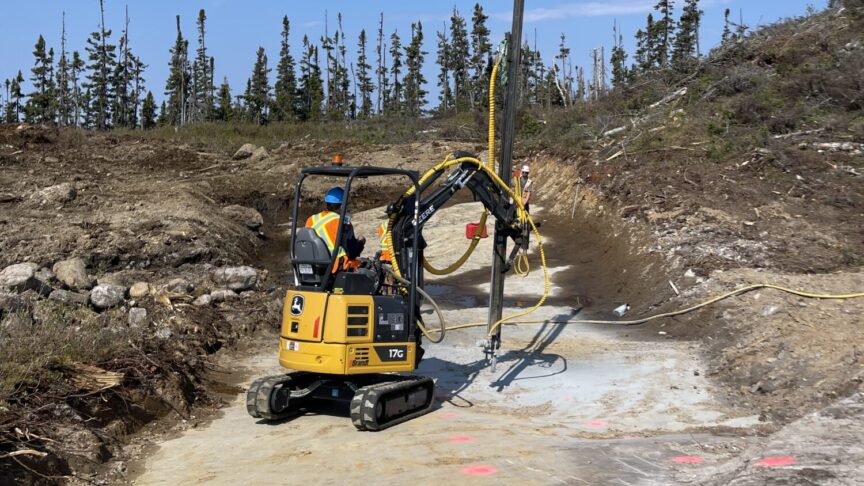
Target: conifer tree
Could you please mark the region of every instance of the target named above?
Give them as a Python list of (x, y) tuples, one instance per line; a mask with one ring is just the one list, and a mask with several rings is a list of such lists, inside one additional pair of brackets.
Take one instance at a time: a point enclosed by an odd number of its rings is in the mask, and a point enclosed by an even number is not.
[(490, 31), (485, 24), (489, 17), (484, 12), (480, 3), (475, 3), (472, 18), (471, 45), (471, 56), (470, 60), (472, 89), (471, 94), (472, 106), (482, 107), (488, 104), (488, 74), (491, 55)]
[(687, 69), (690, 65), (693, 58), (697, 56), (698, 38), (698, 34), (703, 12), (699, 10), (698, 4), (698, 0), (685, 0), (685, 4), (678, 24), (677, 33), (675, 37), (672, 59), (673, 66), (679, 69)]
[(636, 34), (636, 39), (637, 45), (635, 55), (636, 66), (641, 73), (646, 73), (652, 70), (656, 63), (656, 33), (657, 31), (653, 17), (653, 14), (648, 14), (645, 31), (639, 30)]
[(113, 103), (114, 94), (112, 88), (112, 76), (116, 59), (116, 46), (108, 43), (111, 31), (106, 28), (104, 18), (104, 0), (100, 0), (100, 21), (99, 30), (92, 33), (87, 41), (87, 50), (89, 60), (87, 82), (90, 122), (88, 126), (99, 129), (110, 129), (111, 113), (111, 107)]
[(338, 32), (336, 37), (338, 46), (337, 69), (337, 82), (335, 83), (339, 96), (339, 103), (338, 108), (334, 114), (337, 119), (354, 118), (354, 109), (351, 108), (356, 104), (349, 93), (351, 85), (347, 57), (347, 49), (345, 43), (345, 34), (342, 22), (342, 14), (338, 12), (337, 17)]
[(114, 66), (114, 70), (111, 82), (114, 95), (114, 102), (112, 108), (112, 125), (120, 127), (128, 127), (133, 128), (138, 125), (138, 109), (144, 92), (143, 77), (143, 72), (146, 67), (141, 60), (132, 53), (130, 47), (128, 7), (127, 9), (125, 27), (119, 42), (118, 58)]
[(198, 44), (191, 72), (192, 76), (189, 101), (190, 108), (189, 121), (205, 121), (211, 119), (213, 106), (212, 94), (213, 90), (212, 81), (212, 74), (210, 70), (211, 58), (207, 56), (206, 41), (206, 11), (200, 8), (196, 23), (198, 38)]
[(156, 125), (156, 107), (155, 100), (152, 93), (148, 91), (143, 103), (141, 110), (141, 126), (144, 130), (153, 129)]
[(289, 34), (290, 36), (290, 23), (288, 17), (284, 16), (282, 20), (281, 46), (279, 60), (276, 70), (276, 82), (274, 88), (274, 117), (280, 121), (293, 120), (296, 116), (297, 105), (296, 100), (297, 84), (294, 59), (290, 51)]
[(227, 77), (224, 77), (221, 85), (220, 85), (217, 97), (218, 99), (218, 104), (216, 108), (215, 120), (226, 122), (233, 120), (233, 110), (231, 90)]
[(270, 95), (269, 74), (271, 70), (267, 67), (268, 61), (265, 51), (263, 47), (259, 47), (256, 54), (256, 61), (253, 68), (252, 76), (249, 81), (248, 95), (246, 97), (247, 109), (249, 113), (250, 120), (259, 125), (267, 123), (269, 115)]
[(160, 107), (159, 112), (157, 119), (157, 126), (161, 127), (168, 126), (171, 122), (168, 113), (168, 109), (164, 100), (163, 100)]
[(437, 48), (437, 62), (439, 66), (439, 72), (437, 80), (439, 89), (439, 104), (438, 111), (443, 114), (448, 111), (452, 105), (452, 95), (450, 87), (450, 78), (449, 71), (450, 61), (449, 42), (445, 31), (439, 31), (437, 34), (438, 41)]
[(407, 115), (414, 117), (420, 116), (426, 103), (426, 98), (427, 92), (424, 88), (426, 81), (422, 71), (425, 57), (427, 52), (423, 50), (423, 39), (422, 24), (419, 20), (416, 24), (412, 24), (412, 31), (411, 42), (405, 49), (406, 68), (405, 85), (405, 111)]
[(303, 42), (303, 56), (300, 65), (301, 78), (300, 79), (300, 107), (299, 114), (302, 120), (318, 121), (321, 117), (324, 100), (324, 82), (322, 78), (319, 57), (318, 47), (310, 43), (308, 37), (304, 35)]
[(7, 123), (19, 123), (21, 120), (21, 113), (23, 109), (22, 100), (24, 98), (23, 89), (22, 90), (25, 79), (20, 69), (12, 79), (10, 85), (9, 101), (7, 105), (6, 116)]
[(401, 40), (398, 34), (398, 31), (394, 31), (391, 35), (390, 51), (391, 59), (391, 66), (390, 71), (393, 80), (391, 84), (392, 88), (391, 95), (389, 98), (389, 107), (385, 110), (390, 114), (397, 114), (402, 112), (404, 92), (403, 91), (403, 82), (400, 78), (402, 70), (402, 49)]
[(371, 65), (369, 65), (366, 51), (367, 43), (365, 28), (360, 34), (358, 43), (357, 64), (357, 82), (360, 95), (360, 118), (364, 119), (370, 117), (373, 111), (372, 97), (375, 87), (372, 81), (370, 73)]
[(72, 55), (72, 61), (70, 67), (70, 80), (72, 88), (72, 117), (74, 126), (79, 126), (82, 114), (82, 100), (83, 96), (79, 82), (81, 73), (85, 67), (85, 64), (78, 51), (74, 51)]
[(560, 72), (562, 78), (558, 81), (557, 88), (561, 92), (562, 102), (565, 107), (570, 105), (571, 101), (569, 98), (572, 90), (572, 78), (567, 77), (568, 70), (567, 65), (569, 60), (571, 49), (566, 46), (566, 38), (564, 33), (560, 34), (559, 51), (555, 58), (561, 62), (560, 68), (556, 67), (556, 71)]
[(383, 26), (384, 18), (383, 11), (380, 15), (377, 46), (376, 52), (377, 58), (376, 76), (377, 78), (377, 107), (376, 111), (379, 115), (383, 113), (384, 107), (387, 103), (388, 87), (388, 70), (386, 64), (386, 45), (384, 42), (384, 28)]
[(66, 45), (65, 12), (63, 12), (63, 16), (61, 36), (61, 44), (60, 57), (57, 65), (56, 90), (57, 121), (60, 126), (67, 126), (73, 123), (72, 117), (74, 111), (72, 97), (73, 96), (70, 90), (70, 82), (71, 68), (67, 54)]
[(726, 46), (732, 37), (730, 16), (731, 12), (729, 8), (726, 8), (724, 12), (724, 27), (722, 32), (721, 43), (722, 46)]
[(31, 80), (34, 90), (29, 96), (25, 109), (25, 120), (29, 123), (52, 123), (54, 119), (52, 111), (54, 92), (54, 82), (52, 74), (53, 59), (53, 50), (47, 52), (44, 37), (40, 35), (34, 47), (33, 55), (35, 59), (34, 66), (31, 70)]
[(11, 84), (11, 80), (7, 78), (4, 82), (6, 90), (5, 93), (5, 101), (2, 105), (2, 116), (0, 116), (0, 121), (7, 123), (12, 123), (7, 120), (9, 116), (9, 110), (11, 103), (10, 92)]
[(177, 35), (174, 45), (170, 50), (171, 55), (169, 76), (166, 82), (165, 94), (168, 99), (167, 112), (160, 110), (160, 116), (164, 116), (171, 125), (183, 125), (188, 122), (187, 110), (191, 88), (190, 78), (191, 74), (188, 58), (188, 43), (183, 37), (180, 25), (180, 16), (176, 15), (176, 22)]
[(654, 24), (655, 29), (654, 34), (654, 43), (657, 49), (655, 56), (658, 63), (661, 67), (666, 67), (669, 63), (672, 44), (674, 33), (674, 21), (672, 16), (674, 8), (674, 0), (659, 0), (654, 9), (660, 13), (659, 19)]
[(471, 78), (469, 72), (469, 44), (467, 28), (465, 20), (454, 6), (450, 21), (450, 40), (448, 62), (448, 67), (453, 79), (453, 94), (454, 106), (457, 112), (465, 111), (472, 105), (471, 98)]
[(612, 83), (615, 88), (620, 88), (626, 85), (628, 77), (628, 71), (626, 63), (627, 55), (623, 45), (623, 36), (620, 32), (616, 21), (613, 28), (615, 45), (612, 51), (611, 57), (612, 73)]

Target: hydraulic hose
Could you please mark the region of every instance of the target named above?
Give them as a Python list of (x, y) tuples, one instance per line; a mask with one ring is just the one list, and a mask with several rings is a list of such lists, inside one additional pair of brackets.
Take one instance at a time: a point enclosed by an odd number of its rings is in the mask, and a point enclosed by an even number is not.
[[(486, 165), (494, 168), (495, 152), (495, 94), (496, 82), (501, 61), (500, 53), (493, 67), (490, 78), (489, 89), (488, 132), (488, 153)], [(434, 275), (441, 276), (448, 275), (461, 268), (472, 254), (478, 245), (481, 238), (479, 230), (472, 238), (471, 242), (463, 255), (453, 263), (444, 269), (439, 269), (433, 266), (424, 255), (423, 264), (425, 270)], [(478, 224), (478, 228), (483, 228), (486, 223), (488, 215), (488, 210), (484, 207)]]

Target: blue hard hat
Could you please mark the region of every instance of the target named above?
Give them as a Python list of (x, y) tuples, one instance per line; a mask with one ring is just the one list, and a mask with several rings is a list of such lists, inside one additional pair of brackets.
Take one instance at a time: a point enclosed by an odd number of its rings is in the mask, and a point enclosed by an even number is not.
[(342, 204), (344, 199), (344, 189), (340, 187), (334, 187), (327, 191), (324, 201), (327, 203)]

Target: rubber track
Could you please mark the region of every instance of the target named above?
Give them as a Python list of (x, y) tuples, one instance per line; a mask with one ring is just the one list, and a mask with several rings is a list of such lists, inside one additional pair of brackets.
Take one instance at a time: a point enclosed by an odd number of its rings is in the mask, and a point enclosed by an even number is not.
[(270, 407), (270, 396), (274, 389), (280, 386), (289, 383), (293, 380), (291, 375), (277, 375), (258, 379), (252, 384), (247, 392), (246, 407), (247, 405), (247, 412), (254, 417), (270, 421), (276, 421), (287, 417), (293, 414), (298, 409), (289, 402), (289, 406), (282, 413), (273, 413)]
[[(351, 402), (351, 414), (352, 422), (358, 430), (379, 431), (405, 422), (430, 412), (433, 403), (434, 381), (428, 377), (412, 377), (404, 379), (365, 386), (358, 390)], [(379, 423), (376, 417), (375, 409), (379, 401), (392, 396), (394, 392), (404, 390), (406, 393), (428, 384), (428, 395), (425, 406), (413, 412), (407, 413), (392, 420)]]

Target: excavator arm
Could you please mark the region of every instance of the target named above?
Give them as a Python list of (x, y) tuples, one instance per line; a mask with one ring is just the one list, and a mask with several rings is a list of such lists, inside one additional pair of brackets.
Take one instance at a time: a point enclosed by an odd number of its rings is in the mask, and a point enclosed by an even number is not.
[[(449, 167), (441, 166), (421, 181), (419, 192), (410, 191), (388, 207), (394, 257), (405, 278), (412, 281), (416, 276), (410, 275), (411, 263), (415, 257), (422, 259), (425, 242), (422, 237), (422, 229), (444, 205), (462, 189), (466, 188), (472, 193), (474, 200), (482, 203), (488, 212), (495, 217), (506, 236), (514, 241), (514, 252), (511, 256), (510, 261), (515, 257), (515, 250), (521, 247), (524, 239), (527, 238), (527, 230), (518, 217), (517, 205), (512, 201), (509, 193), (485, 171), (480, 168), (477, 163), (466, 161), (460, 163), (448, 172)], [(418, 255), (411, 255), (413, 244), (415, 220), (419, 230)], [(466, 158), (477, 160), (473, 155), (465, 152), (456, 152), (450, 157), (455, 160)], [(436, 182), (446, 174), (446, 179), (436, 186)], [(419, 205), (415, 206), (415, 199), (420, 196)]]

